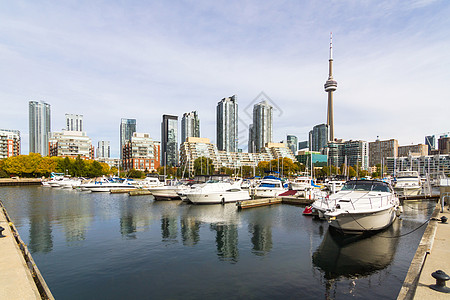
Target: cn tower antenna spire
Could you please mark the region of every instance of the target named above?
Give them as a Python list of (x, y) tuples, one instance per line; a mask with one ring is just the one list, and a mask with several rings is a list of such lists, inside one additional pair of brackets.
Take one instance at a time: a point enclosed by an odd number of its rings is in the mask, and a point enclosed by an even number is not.
[(332, 54), (332, 32), (330, 32), (330, 58), (328, 59), (332, 60), (333, 59)]

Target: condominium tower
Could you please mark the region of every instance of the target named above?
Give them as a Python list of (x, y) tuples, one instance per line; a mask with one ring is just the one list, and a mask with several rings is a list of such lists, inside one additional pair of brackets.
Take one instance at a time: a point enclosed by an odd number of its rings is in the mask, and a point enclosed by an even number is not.
[(102, 158), (110, 158), (110, 141), (100, 141), (98, 142), (97, 153), (97, 157)]
[(253, 108), (253, 123), (251, 129), (251, 144), (252, 146), (250, 152), (260, 152), (263, 147), (268, 143), (272, 143), (272, 137), (273, 133), (272, 129), (273, 111), (273, 107), (264, 100), (259, 103), (255, 104)]
[(178, 117), (171, 115), (163, 115), (163, 120), (161, 126), (161, 158), (162, 166), (178, 166)]
[(29, 101), (29, 153), (39, 153), (43, 156), (49, 156), (49, 135), (51, 131), (51, 123), (50, 104), (43, 102)]
[(66, 118), (66, 130), (69, 131), (83, 131), (83, 115), (71, 114), (65, 114)]
[(200, 122), (198, 116), (197, 111), (193, 111), (188, 113), (184, 113), (182, 118), (181, 125), (181, 143), (185, 142), (187, 137), (200, 137)]
[(20, 135), (20, 131), (16, 130), (0, 129), (0, 159), (7, 158), (12, 156), (16, 156), (20, 155), (20, 148), (21, 144)]
[(219, 151), (238, 152), (238, 106), (235, 94), (233, 96), (225, 98), (218, 102), (217, 109), (217, 147)]
[(131, 136), (132, 137), (134, 132), (136, 132), (136, 119), (129, 119), (123, 118), (121, 119), (120, 130), (120, 157), (122, 160), (123, 156), (123, 148), (126, 143), (131, 140)]

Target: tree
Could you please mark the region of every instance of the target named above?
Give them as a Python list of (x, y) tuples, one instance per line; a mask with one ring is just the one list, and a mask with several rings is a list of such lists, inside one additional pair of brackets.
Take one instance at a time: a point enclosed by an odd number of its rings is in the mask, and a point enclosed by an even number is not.
[(89, 177), (98, 177), (102, 175), (103, 175), (103, 170), (102, 166), (99, 162), (94, 160), (90, 166), (89, 169), (88, 173)]
[(197, 175), (213, 175), (215, 170), (213, 162), (210, 158), (207, 158), (202, 156), (202, 157), (197, 158), (194, 162), (194, 174)]

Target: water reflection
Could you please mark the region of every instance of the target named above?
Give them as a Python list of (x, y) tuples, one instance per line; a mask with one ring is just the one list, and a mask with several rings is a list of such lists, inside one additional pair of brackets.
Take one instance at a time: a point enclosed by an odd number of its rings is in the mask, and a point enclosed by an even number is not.
[(347, 293), (352, 294), (356, 288), (356, 279), (360, 279), (371, 275), (387, 268), (392, 262), (395, 256), (399, 240), (398, 235), (400, 234), (401, 220), (396, 220), (389, 228), (376, 234), (355, 236), (349, 235), (342, 235), (331, 228), (330, 227), (326, 233), (321, 244), (312, 256), (313, 265), (322, 271), (325, 280), (324, 284), (326, 289), (325, 299), (333, 299), (336, 293), (337, 287), (336, 282), (342, 279), (350, 279)]
[(173, 242), (177, 240), (177, 232), (178, 228), (177, 224), (177, 220), (175, 216), (167, 215), (163, 215), (161, 219), (161, 225), (162, 241), (167, 242)]
[(187, 217), (182, 215), (180, 220), (181, 230), (182, 242), (184, 246), (195, 246), (200, 240), (200, 232), (199, 234), (201, 222), (198, 221), (194, 218)]
[(237, 225), (231, 224), (232, 225), (227, 225), (215, 223), (210, 225), (211, 230), (216, 231), (216, 240), (217, 254), (220, 259), (226, 261), (234, 262), (234, 263), (238, 261), (239, 256), (238, 243), (238, 229)]
[(266, 255), (267, 253), (271, 251), (273, 245), (272, 240), (272, 231), (271, 226), (260, 224), (249, 224), (249, 231), (252, 235), (251, 240), (253, 246), (252, 251), (255, 255), (262, 256)]
[(335, 279), (341, 277), (351, 278), (358, 277), (367, 276), (390, 265), (395, 255), (399, 239), (394, 237), (400, 235), (400, 221), (398, 220), (386, 230), (371, 236), (344, 236), (331, 229), (328, 230), (321, 244), (313, 255), (312, 260), (314, 265), (322, 270), (326, 279)]

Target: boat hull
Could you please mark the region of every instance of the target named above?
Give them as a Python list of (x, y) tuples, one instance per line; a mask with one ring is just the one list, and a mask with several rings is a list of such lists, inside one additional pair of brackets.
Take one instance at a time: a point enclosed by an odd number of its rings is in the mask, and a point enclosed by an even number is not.
[(243, 190), (235, 192), (228, 192), (206, 193), (208, 194), (202, 193), (187, 193), (186, 196), (191, 203), (198, 204), (222, 204), (246, 200), (249, 200), (250, 198), (248, 191)]
[(287, 189), (266, 188), (256, 188), (254, 192), (255, 197), (260, 198), (272, 198), (277, 197), (281, 194), (287, 191)]
[(150, 188), (149, 190), (152, 194), (154, 196), (155, 200), (174, 200), (181, 199), (180, 195), (177, 193), (182, 190), (177, 188), (164, 187), (166, 188), (163, 187), (159, 188)]
[(330, 226), (341, 231), (345, 233), (359, 233), (369, 231), (374, 231), (381, 230), (388, 227), (395, 221), (397, 214), (396, 208), (392, 206), (385, 209), (373, 212), (363, 212), (361, 213), (345, 212), (339, 214), (331, 213), (324, 213), (325, 217), (329, 223)]
[(421, 192), (421, 187), (394, 187), (394, 191), (400, 196), (415, 196), (420, 194)]

